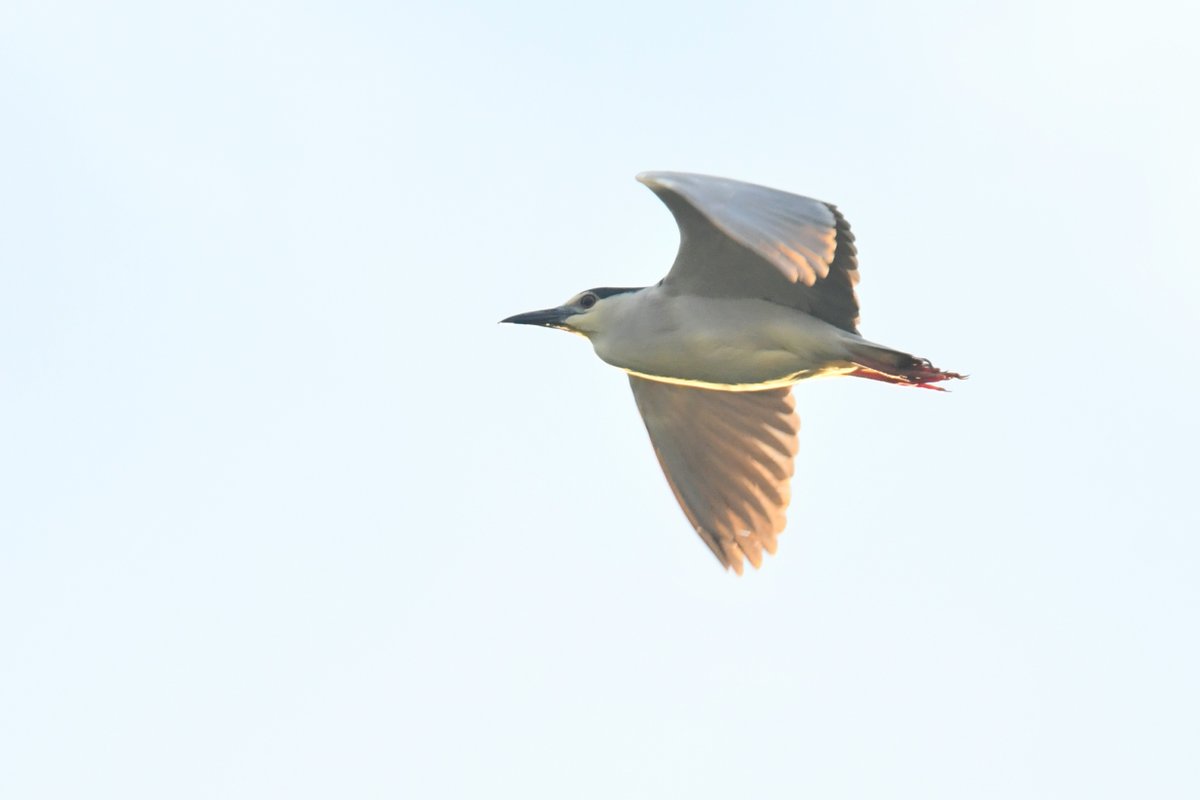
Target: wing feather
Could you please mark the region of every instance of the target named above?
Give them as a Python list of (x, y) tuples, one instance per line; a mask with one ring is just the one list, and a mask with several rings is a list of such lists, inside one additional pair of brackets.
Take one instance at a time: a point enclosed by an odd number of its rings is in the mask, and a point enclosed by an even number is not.
[(760, 298), (798, 309), (850, 332), (857, 332), (858, 304), (853, 290), (858, 281), (857, 254), (849, 224), (834, 205), (814, 199), (730, 179), (685, 173), (651, 172), (640, 174), (637, 179), (653, 190), (673, 213), (681, 233), (680, 248), (672, 268), (664, 280), (664, 286), (682, 294)]
[(754, 392), (729, 392), (658, 382), (630, 375), (631, 388), (664, 474), (687, 518), (721, 563), (741, 574), (744, 559), (756, 567), (761, 565), (763, 551), (775, 553), (777, 534), (785, 528), (800, 422), (788, 387)]

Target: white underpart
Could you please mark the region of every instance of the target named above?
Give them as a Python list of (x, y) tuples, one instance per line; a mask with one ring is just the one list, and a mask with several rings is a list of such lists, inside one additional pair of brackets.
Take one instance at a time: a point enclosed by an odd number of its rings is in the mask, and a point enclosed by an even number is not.
[(652, 380), (730, 390), (755, 390), (788, 385), (807, 378), (847, 373), (854, 369), (850, 346), (864, 340), (807, 314), (765, 300), (673, 294), (656, 285), (645, 290), (609, 297), (597, 304), (593, 312), (570, 320), (590, 339), (599, 358), (626, 371)]

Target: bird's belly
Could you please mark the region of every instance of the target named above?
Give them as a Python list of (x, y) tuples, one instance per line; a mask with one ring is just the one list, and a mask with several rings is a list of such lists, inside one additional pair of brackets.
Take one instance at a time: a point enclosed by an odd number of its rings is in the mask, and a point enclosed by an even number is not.
[(763, 301), (751, 300), (725, 300), (716, 301), (709, 313), (697, 313), (694, 300), (687, 317), (668, 315), (656, 329), (640, 331), (638, 336), (622, 339), (637, 344), (619, 348), (619, 352), (603, 350), (597, 341), (597, 352), (604, 360), (628, 372), (651, 380), (725, 390), (752, 391), (789, 385), (808, 378), (849, 373), (853, 368), (843, 343), (846, 333), (800, 312)]
[(847, 362), (840, 364), (831, 364), (816, 370), (809, 370), (788, 374), (778, 378), (767, 378), (762, 380), (746, 379), (730, 384), (728, 377), (720, 380), (700, 378), (686, 378), (669, 376), (653, 375), (626, 368), (625, 371), (633, 375), (660, 382), (726, 391), (756, 391), (789, 386), (802, 380), (814, 378), (849, 374), (856, 368)]

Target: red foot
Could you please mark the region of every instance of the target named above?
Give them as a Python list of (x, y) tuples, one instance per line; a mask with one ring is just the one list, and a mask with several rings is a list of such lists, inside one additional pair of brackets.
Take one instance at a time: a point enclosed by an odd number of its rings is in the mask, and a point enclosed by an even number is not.
[(897, 375), (884, 372), (860, 365), (849, 375), (888, 383), (922, 388), (939, 391), (947, 391), (942, 387), (933, 384), (952, 379), (965, 379), (969, 376), (940, 370), (934, 367), (926, 360), (919, 360), (914, 366), (907, 368), (903, 374)]

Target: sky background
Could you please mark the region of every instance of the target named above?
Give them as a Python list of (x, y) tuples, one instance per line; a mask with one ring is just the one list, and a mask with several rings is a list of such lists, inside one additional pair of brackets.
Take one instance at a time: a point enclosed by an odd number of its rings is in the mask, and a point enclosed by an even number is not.
[[(0, 5), (0, 796), (7, 798), (521, 797), (638, 798), (1193, 798), (1200, 795), (1200, 512), (1197, 505), (1200, 160), (1195, 8), (1188, 3), (628, 3), (69, 3), (10, 0)], [(678, 241), (671, 215), (632, 175), (651, 168), (698, 171), (750, 180), (839, 203), (858, 235), (864, 335), (972, 376), (944, 396), (851, 379), (814, 381), (795, 389), (803, 423), (789, 528), (761, 571), (726, 575), (685, 521), (659, 470), (624, 379), (574, 336), (495, 323), (594, 286), (650, 285), (666, 273)]]

